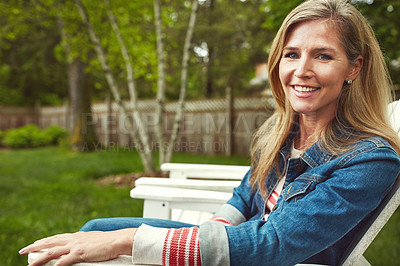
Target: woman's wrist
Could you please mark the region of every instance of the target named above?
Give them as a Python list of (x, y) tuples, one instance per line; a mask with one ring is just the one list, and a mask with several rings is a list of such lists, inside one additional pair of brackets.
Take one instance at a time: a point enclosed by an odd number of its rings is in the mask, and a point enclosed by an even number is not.
[(118, 250), (119, 255), (132, 255), (132, 251), (134, 238), (135, 233), (137, 229), (135, 228), (125, 228), (127, 229), (123, 229), (115, 231), (109, 232), (115, 236), (115, 250)]

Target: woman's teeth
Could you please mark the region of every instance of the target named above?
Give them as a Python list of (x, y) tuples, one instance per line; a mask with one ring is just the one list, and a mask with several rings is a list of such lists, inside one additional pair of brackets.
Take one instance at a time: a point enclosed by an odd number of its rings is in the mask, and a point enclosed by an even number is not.
[(294, 89), (299, 92), (311, 92), (315, 91), (319, 89), (317, 86), (317, 88), (313, 87), (308, 87), (298, 86), (294, 86)]

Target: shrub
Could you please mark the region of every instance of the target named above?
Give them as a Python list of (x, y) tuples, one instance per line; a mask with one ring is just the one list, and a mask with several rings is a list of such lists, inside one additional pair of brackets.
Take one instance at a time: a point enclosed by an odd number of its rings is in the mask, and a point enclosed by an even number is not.
[(45, 135), (49, 142), (48, 144), (52, 145), (56, 145), (61, 143), (64, 139), (65, 140), (68, 135), (68, 131), (63, 128), (62, 127), (53, 125), (54, 126), (50, 126), (43, 130), (44, 135)]
[(43, 146), (48, 145), (49, 141), (48, 137), (35, 125), (29, 125), (14, 129), (8, 130), (5, 134), (3, 141), (4, 145), (13, 148), (31, 148)]

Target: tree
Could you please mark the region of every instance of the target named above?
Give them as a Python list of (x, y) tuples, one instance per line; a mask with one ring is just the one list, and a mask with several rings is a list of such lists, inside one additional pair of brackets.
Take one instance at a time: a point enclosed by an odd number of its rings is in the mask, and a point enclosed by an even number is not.
[(85, 72), (86, 64), (82, 62), (81, 56), (74, 56), (71, 50), (70, 43), (70, 38), (63, 28), (63, 20), (60, 16), (58, 19), (58, 24), (65, 47), (65, 53), (68, 66), (68, 86), (70, 103), (71, 125), (70, 147), (76, 151), (91, 151), (95, 149), (95, 144), (97, 141), (97, 137), (94, 126), (94, 123), (86, 123), (86, 118), (92, 118), (91, 101), (91, 89), (89, 84), (87, 75)]
[(64, 90), (67, 81), (63, 77), (65, 73), (66, 69), (65, 65), (59, 64), (53, 52), (53, 48), (56, 46), (60, 39), (60, 35), (54, 21), (49, 14), (39, 17), (41, 6), (32, 5), (30, 2), (11, 0), (9, 1), (3, 1), (0, 5), (0, 21), (2, 25), (2, 29), (0, 33), (0, 69), (2, 76), (0, 80), (0, 104), (13, 105), (34, 105), (38, 99), (45, 104), (62, 104), (59, 96), (64, 97), (68, 94)]
[[(165, 70), (163, 64), (159, 64), (159, 83), (158, 91), (160, 92), (157, 97), (159, 107), (157, 108), (158, 112), (158, 140), (160, 144), (160, 162), (162, 163), (171, 161), (173, 152), (173, 148), (177, 139), (184, 110), (184, 106), (186, 97), (188, 73), (188, 68), (191, 44), (198, 10), (198, 0), (193, 0), (190, 16), (183, 48), (180, 85), (180, 91), (178, 105), (176, 112), (174, 124), (171, 136), (169, 142), (166, 142), (162, 134), (163, 122), (163, 104), (165, 95), (164, 88), (164, 75)], [(161, 62), (164, 62), (164, 54), (162, 40), (161, 19), (159, 15), (160, 5), (160, 0), (155, 0), (155, 15), (157, 34), (161, 34), (158, 38), (158, 57)], [(166, 143), (166, 147), (164, 147), (164, 143)]]
[(357, 0), (356, 6), (359, 8), (369, 21), (374, 29), (377, 37), (387, 61), (388, 65), (394, 84), (400, 84), (400, 33), (399, 29), (400, 21), (400, 2), (395, 0), (385, 0), (363, 1)]
[(263, 23), (266, 18), (266, 11), (262, 8), (265, 1), (260, 0), (246, 1), (234, 1), (208, 0), (203, 3), (203, 7), (200, 11), (199, 22), (194, 36), (195, 50), (199, 63), (191, 70), (192, 78), (199, 76), (199, 73), (203, 73), (201, 87), (196, 89), (202, 92), (205, 97), (213, 97), (225, 95), (226, 88), (231, 87), (236, 95), (247, 95), (251, 93), (257, 92), (257, 88), (252, 87), (249, 82), (254, 76), (254, 70), (257, 63), (267, 62), (267, 47), (273, 36), (268, 29), (263, 28)]
[[(153, 172), (155, 169), (149, 137), (141, 117), (137, 104), (137, 95), (132, 66), (129, 54), (115, 17), (112, 11), (109, 1), (105, 0), (107, 8), (107, 15), (113, 30), (117, 38), (125, 65), (127, 76), (127, 81), (132, 111), (132, 116), (128, 115), (127, 108), (122, 100), (120, 89), (116, 83), (115, 79), (110, 67), (105, 51), (101, 45), (100, 40), (90, 20), (87, 10), (80, 0), (74, 0), (83, 21), (87, 28), (90, 39), (93, 44), (107, 81), (115, 100), (124, 116), (133, 119), (128, 119), (128, 126), (131, 137), (135, 140), (146, 172)], [(161, 158), (161, 162), (171, 159), (173, 147), (177, 137), (179, 129), (179, 125), (182, 118), (186, 91), (187, 69), (189, 54), (189, 49), (194, 28), (198, 4), (197, 0), (194, 0), (192, 4), (192, 11), (183, 53), (181, 86), (179, 104), (172, 134), (169, 143), (165, 150), (162, 134), (161, 135), (162, 126), (158, 126), (159, 132), (158, 134), (161, 148), (160, 154)], [(159, 111), (158, 123), (162, 125), (162, 104), (164, 99), (163, 90), (163, 65), (160, 70), (161, 75), (159, 83), (162, 87), (158, 97)], [(161, 25), (159, 16), (160, 2), (156, 0), (154, 9), (158, 17), (156, 22), (157, 28), (157, 32), (161, 34)], [(159, 59), (163, 62), (162, 42), (159, 38)], [(137, 126), (138, 131), (134, 130), (133, 123)]]

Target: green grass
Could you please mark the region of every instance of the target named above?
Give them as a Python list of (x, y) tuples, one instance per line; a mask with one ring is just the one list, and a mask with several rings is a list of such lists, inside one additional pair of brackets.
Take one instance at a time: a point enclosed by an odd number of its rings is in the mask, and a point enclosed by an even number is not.
[[(17, 255), (18, 250), (28, 244), (42, 237), (60, 233), (77, 231), (89, 219), (104, 217), (133, 216), (141, 216), (143, 201), (129, 198), (129, 188), (116, 188), (112, 186), (101, 186), (96, 183), (97, 179), (108, 175), (143, 171), (139, 157), (135, 152), (114, 149), (90, 153), (80, 154), (56, 147), (31, 150), (5, 151), (0, 152), (0, 265), (26, 265), (26, 256)], [(374, 265), (400, 265), (400, 214), (398, 210), (367, 251), (366, 258)], [(173, 161), (178, 162), (229, 164), (249, 164), (248, 159), (240, 157), (209, 156), (186, 154), (175, 154)]]

